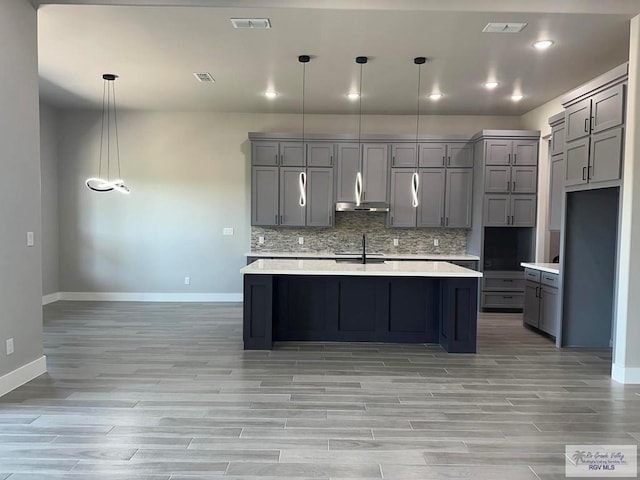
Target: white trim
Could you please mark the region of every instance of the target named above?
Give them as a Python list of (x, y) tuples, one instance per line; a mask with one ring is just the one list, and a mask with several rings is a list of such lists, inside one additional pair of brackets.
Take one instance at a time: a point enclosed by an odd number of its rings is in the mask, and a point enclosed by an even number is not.
[(23, 385), (41, 375), (47, 372), (46, 357), (44, 355), (39, 358), (1, 377), (0, 378), (0, 397)]
[(614, 363), (612, 366), (612, 371), (611, 375), (612, 379), (619, 383), (626, 384), (640, 384), (640, 367), (623, 367), (618, 365)]
[(138, 292), (134, 293), (128, 292), (59, 292), (59, 300), (78, 301), (123, 301), (166, 302), (218, 302), (222, 303), (227, 302), (243, 302), (243, 293), (172, 293)]
[(60, 292), (50, 294), (42, 296), (42, 304), (43, 306), (60, 300)]

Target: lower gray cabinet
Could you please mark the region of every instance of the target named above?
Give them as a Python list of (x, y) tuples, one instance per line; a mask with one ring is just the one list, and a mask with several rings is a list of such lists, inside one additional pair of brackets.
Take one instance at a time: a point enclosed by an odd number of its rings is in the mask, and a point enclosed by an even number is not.
[(539, 328), (540, 308), (540, 303), (538, 295), (538, 292), (540, 288), (540, 282), (526, 281), (525, 288), (524, 306), (523, 313), (523, 322), (536, 328)]
[(279, 171), (278, 167), (263, 167), (260, 166), (252, 168), (252, 184), (251, 207), (251, 224), (257, 226), (276, 226), (279, 222), (278, 196), (279, 188)]
[(306, 213), (306, 226), (319, 227), (327, 227), (333, 225), (333, 213), (334, 209), (333, 190), (334, 177), (332, 168), (307, 168), (307, 179), (306, 192), (307, 196)]
[(486, 270), (483, 272), (482, 285), (482, 308), (487, 309), (518, 310), (523, 308), (524, 296), (524, 277), (522, 271), (502, 271)]
[(445, 215), (445, 226), (451, 228), (471, 228), (472, 224), (472, 191), (473, 171), (465, 168), (448, 168), (446, 171), (446, 186)]
[(540, 290), (540, 318), (539, 329), (555, 337), (559, 331), (560, 319), (558, 289), (547, 286), (542, 286)]
[[(560, 327), (560, 310), (558, 290), (557, 285), (559, 275), (530, 269), (526, 269), (525, 274), (529, 279), (528, 273), (535, 274), (539, 277), (539, 281), (529, 280), (526, 281), (523, 317), (523, 322), (544, 332), (552, 336), (556, 337)], [(530, 278), (534, 278), (533, 274)]]
[(280, 167), (280, 187), (279, 191), (280, 195), (280, 220), (279, 224), (282, 226), (305, 226), (306, 222), (306, 210), (305, 206), (301, 206), (300, 203), (303, 193), (300, 184), (300, 175), (305, 173), (305, 169), (296, 167)]

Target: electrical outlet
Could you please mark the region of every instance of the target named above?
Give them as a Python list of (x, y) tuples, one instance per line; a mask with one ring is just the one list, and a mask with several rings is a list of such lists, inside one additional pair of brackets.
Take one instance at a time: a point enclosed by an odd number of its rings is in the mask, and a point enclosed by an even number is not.
[(258, 244), (264, 244), (265, 242), (265, 237), (263, 236), (259, 236), (258, 239)]
[(234, 234), (234, 229), (230, 227), (227, 227), (223, 228), (223, 235), (226, 236), (233, 236)]
[(439, 241), (436, 237), (433, 241), (433, 245), (437, 247), (438, 245), (439, 247)]
[(298, 243), (299, 245), (303, 245), (304, 243), (304, 238), (305, 237), (302, 236), (298, 237)]
[(31, 247), (34, 246), (34, 232), (27, 232), (27, 246)]
[(190, 285), (190, 278), (189, 276), (185, 276), (184, 279), (184, 284), (186, 285)]
[(10, 355), (14, 353), (14, 339), (12, 338), (10, 338), (6, 340), (6, 355)]
[(399, 240), (398, 238), (394, 238), (393, 240), (393, 244), (394, 246), (398, 246), (399, 244)]

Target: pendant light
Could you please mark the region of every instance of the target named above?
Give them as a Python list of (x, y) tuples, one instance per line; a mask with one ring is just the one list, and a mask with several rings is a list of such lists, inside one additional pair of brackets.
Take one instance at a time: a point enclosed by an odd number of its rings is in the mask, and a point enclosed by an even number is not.
[[(368, 57), (364, 56), (358, 56), (355, 60), (360, 66), (359, 91), (359, 106), (358, 129), (358, 143), (360, 155), (362, 156), (361, 134), (362, 112), (362, 89), (363, 69), (363, 65), (368, 62)], [(356, 175), (355, 190), (356, 205), (358, 208), (361, 204), (363, 191), (363, 182), (361, 168), (359, 168)]]
[[(420, 109), (421, 76), (421, 66), (426, 63), (426, 57), (416, 57), (414, 60), (414, 64), (418, 66), (417, 96), (416, 113), (416, 128), (415, 145), (416, 157), (419, 153), (419, 147), (418, 143), (419, 133)], [(411, 188), (412, 200), (412, 204), (413, 208), (417, 208), (419, 205), (418, 193), (419, 189), (419, 180), (420, 180), (418, 172), (414, 172), (412, 176)]]
[[(298, 60), (302, 65), (302, 149), (304, 162), (306, 166), (305, 127), (305, 91), (306, 69), (306, 65), (310, 60), (310, 55), (299, 55)], [(306, 193), (307, 176), (306, 171), (300, 171), (299, 180), (299, 188), (300, 190), (299, 207), (305, 207), (307, 202)]]
[[(106, 192), (114, 190), (124, 194), (129, 194), (130, 190), (121, 178), (119, 148), (117, 124), (117, 117), (114, 80), (119, 77), (114, 74), (103, 74), (103, 91), (102, 114), (101, 137), (100, 144), (98, 176), (86, 179), (86, 185), (90, 190), (98, 192)], [(111, 168), (110, 164), (111, 156), (111, 125), (113, 121), (115, 143), (114, 145), (117, 162), (117, 179), (111, 181)], [(106, 148), (106, 164), (105, 175), (103, 175), (102, 160), (103, 152)], [(106, 146), (105, 143), (105, 130), (106, 132)], [(113, 113), (113, 120), (111, 118)]]

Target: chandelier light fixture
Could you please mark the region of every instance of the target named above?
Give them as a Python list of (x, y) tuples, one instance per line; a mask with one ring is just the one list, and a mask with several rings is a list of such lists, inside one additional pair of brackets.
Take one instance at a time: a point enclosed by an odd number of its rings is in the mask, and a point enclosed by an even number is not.
[[(86, 185), (91, 191), (102, 192), (117, 191), (124, 194), (129, 194), (130, 190), (124, 183), (121, 176), (117, 122), (117, 117), (114, 82), (118, 76), (114, 74), (103, 74), (103, 92), (102, 113), (101, 136), (100, 144), (98, 176), (86, 179)], [(112, 148), (111, 141), (111, 133), (112, 123), (114, 132), (114, 152), (117, 163), (117, 178), (111, 181), (111, 152)], [(103, 174), (103, 152), (106, 153), (106, 168)]]
[[(358, 56), (355, 60), (360, 67), (359, 78), (359, 97), (358, 132), (358, 143), (360, 154), (361, 156), (362, 154), (361, 132), (362, 116), (362, 89), (363, 67), (368, 61), (368, 57), (364, 56)], [(356, 173), (355, 190), (356, 205), (358, 208), (361, 204), (362, 200), (363, 183), (362, 174), (359, 167), (357, 174)]]
[[(302, 149), (304, 162), (305, 166), (306, 164), (305, 128), (305, 92), (306, 70), (306, 64), (310, 61), (311, 57), (308, 55), (299, 55), (298, 60), (302, 65), (302, 141)], [(300, 192), (299, 205), (301, 207), (306, 207), (307, 203), (306, 189), (307, 179), (307, 174), (305, 169), (299, 173), (299, 188)]]

